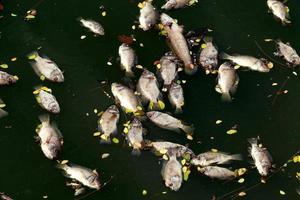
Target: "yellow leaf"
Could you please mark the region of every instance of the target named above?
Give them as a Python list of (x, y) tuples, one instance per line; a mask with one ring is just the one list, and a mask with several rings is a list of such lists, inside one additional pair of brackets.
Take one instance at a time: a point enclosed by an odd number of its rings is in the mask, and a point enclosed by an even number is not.
[(187, 181), (191, 172), (192, 171), (188, 170), (182, 174), (185, 175), (183, 177), (184, 181)]
[(214, 123), (219, 124), (223, 123), (222, 122), (222, 120), (218, 120)]
[(140, 112), (141, 111), (144, 109), (140, 106), (137, 106), (137, 108)]
[(201, 45), (202, 50), (203, 49), (207, 47), (208, 46), (204, 43), (202, 44)]
[(274, 66), (272, 62), (269, 62), (267, 65), (269, 69), (272, 69)]
[(245, 168), (240, 168), (236, 170), (236, 172), (237, 176), (241, 176), (247, 172), (247, 169)]
[(144, 4), (140, 2), (139, 4), (138, 2), (138, 8), (142, 9), (144, 6)]
[(123, 131), (126, 135), (129, 131), (127, 127), (126, 126), (123, 130)]
[(216, 149), (211, 149), (211, 151), (215, 153), (219, 151)]
[(239, 65), (235, 65), (234, 68), (236, 70), (240, 68), (240, 66)]
[(193, 139), (192, 135), (189, 135), (188, 133), (187, 138), (189, 140), (193, 140)]
[(240, 178), (238, 181), (238, 183), (242, 183), (246, 180), (244, 178)]
[(101, 156), (102, 159), (104, 159), (110, 156), (110, 154), (108, 153), (103, 153)]
[(166, 107), (165, 106), (164, 102), (159, 100), (158, 103), (160, 109), (162, 110)]
[(273, 39), (264, 39), (265, 42), (269, 42), (273, 41)]
[(37, 56), (37, 55), (33, 53), (34, 54), (32, 54), (26, 57), (30, 60), (34, 60)]
[(65, 160), (61, 161), (61, 164), (65, 164), (69, 162), (68, 160)]
[(162, 149), (158, 152), (161, 154), (165, 154), (169, 151), (166, 149)]
[(165, 160), (168, 160), (168, 156), (164, 154), (162, 158)]
[(103, 17), (106, 16), (106, 11), (103, 11), (101, 14)]
[(185, 165), (186, 164), (186, 160), (184, 159), (182, 159), (181, 162), (182, 165)]
[(41, 75), (40, 78), (40, 80), (44, 81), (46, 77), (43, 75)]
[(118, 144), (119, 143), (119, 139), (118, 139), (114, 137), (113, 140), (112, 138), (113, 143)]
[(14, 58), (11, 58), (12, 63), (13, 62), (17, 60), (17, 57), (12, 57)]
[(243, 196), (246, 196), (246, 193), (245, 192), (241, 192), (237, 195), (241, 197)]
[(226, 133), (230, 135), (237, 133), (237, 130), (233, 129), (231, 129), (226, 132)]
[(6, 104), (2, 103), (1, 105), (0, 103), (0, 108), (2, 108), (6, 107)]
[(157, 64), (156, 66), (158, 70), (159, 69), (161, 68), (161, 64)]
[(293, 162), (295, 163), (300, 162), (300, 155), (295, 156), (293, 158)]
[(188, 169), (185, 165), (183, 168), (182, 166), (182, 172), (185, 173), (186, 173)]
[(279, 191), (281, 195), (285, 195), (286, 193), (282, 190)]
[(6, 64), (1, 64), (0, 67), (4, 69), (7, 69), (8, 67), (8, 65)]
[(102, 134), (100, 132), (96, 132), (92, 135), (94, 136), (97, 137), (95, 136), (100, 136)]
[(147, 195), (147, 190), (143, 190), (142, 193), (142, 195), (145, 195), (143, 196)]

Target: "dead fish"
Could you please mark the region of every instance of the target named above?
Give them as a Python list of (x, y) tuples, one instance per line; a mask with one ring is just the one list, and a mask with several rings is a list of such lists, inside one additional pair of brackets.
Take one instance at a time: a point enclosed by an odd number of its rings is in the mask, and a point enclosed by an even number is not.
[(157, 70), (157, 74), (159, 78), (163, 80), (164, 88), (168, 89), (172, 82), (177, 79), (177, 59), (175, 56), (171, 55), (164, 55), (160, 60), (160, 66)]
[(205, 44), (201, 46), (202, 48), (202, 49), (199, 56), (199, 63), (206, 71), (211, 73), (218, 68), (218, 51), (217, 49), (212, 42), (212, 37), (205, 37), (204, 40)]
[(121, 68), (126, 71), (125, 72), (126, 76), (130, 77), (134, 77), (133, 68), (136, 66), (137, 62), (137, 57), (135, 51), (127, 44), (123, 43), (119, 48), (119, 52)]
[(169, 10), (174, 9), (178, 9), (183, 8), (189, 5), (189, 4), (191, 0), (167, 0), (167, 2), (160, 8), (162, 9)]
[(20, 79), (17, 76), (11, 75), (3, 71), (0, 71), (0, 86), (5, 85), (9, 85), (17, 82)]
[(79, 21), (83, 27), (85, 27), (95, 34), (98, 35), (103, 36), (105, 33), (104, 29), (101, 24), (93, 20), (87, 19), (79, 18)]
[(40, 78), (42, 80), (46, 79), (53, 82), (60, 82), (58, 83), (64, 82), (64, 76), (62, 72), (57, 65), (57, 64), (45, 56), (41, 57), (36, 51), (30, 54), (29, 54), (28, 58), (33, 61), (30, 62), (31, 65), (35, 72)]
[(194, 156), (194, 152), (192, 150), (185, 146), (180, 144), (164, 141), (158, 141), (154, 142), (148, 141), (147, 143), (146, 141), (145, 147), (151, 148), (154, 153), (160, 156), (161, 155), (168, 154), (168, 152), (172, 152), (177, 157), (182, 157), (186, 155), (193, 157)]
[(215, 152), (207, 151), (209, 152), (202, 153), (193, 158), (192, 157), (191, 164), (192, 164), (196, 166), (203, 166), (201, 167), (208, 166), (214, 164), (226, 164), (233, 160), (242, 160), (242, 158), (241, 154), (230, 154), (222, 152)]
[(37, 134), (37, 138), (40, 144), (42, 151), (47, 158), (52, 160), (56, 158), (57, 158), (58, 154), (61, 150), (63, 145), (63, 137), (61, 133), (57, 127), (54, 123), (50, 123), (50, 119), (49, 115), (41, 115), (39, 117), (41, 124), (38, 128)]
[(0, 118), (7, 116), (9, 114), (4, 110), (2, 109), (7, 106), (6, 105), (0, 98)]
[(88, 168), (79, 165), (71, 164), (58, 164), (57, 167), (65, 172), (64, 175), (69, 178), (72, 179), (73, 179), (79, 182), (85, 186), (90, 188), (99, 190), (101, 187), (100, 181), (99, 180), (99, 176), (96, 170), (92, 170)]
[(144, 6), (140, 9), (139, 24), (140, 24), (139, 27), (146, 31), (152, 28), (156, 23), (158, 18), (158, 14), (157, 12), (150, 1), (145, 1), (141, 4)]
[(273, 14), (274, 16), (280, 20), (283, 25), (288, 24), (289, 24), (292, 22), (288, 19), (290, 18), (289, 13), (289, 8), (282, 3), (281, 1), (275, 0), (267, 0), (267, 4), (270, 10)]
[(158, 82), (154, 74), (146, 69), (144, 69), (144, 70), (138, 81), (137, 88), (137, 92), (141, 95), (143, 104), (148, 104), (149, 102), (149, 107), (148, 105), (149, 110), (160, 110), (164, 109), (165, 106), (162, 100), (162, 95), (160, 91), (158, 86)]
[(182, 121), (168, 114), (156, 111), (149, 111), (151, 112), (147, 112), (147, 117), (156, 125), (161, 128), (177, 132), (180, 132), (180, 130), (184, 131), (187, 135), (187, 136), (191, 136), (193, 134), (194, 128), (191, 124), (191, 126), (187, 125)]
[(267, 149), (258, 144), (258, 138), (249, 138), (248, 141), (250, 143), (249, 152), (252, 157), (254, 161), (254, 163), (260, 175), (265, 176), (267, 176), (269, 172), (272, 167), (272, 158), (270, 154)]
[(173, 18), (164, 13), (162, 13), (160, 19), (165, 31), (166, 31), (168, 40), (171, 48), (174, 53), (176, 54), (179, 59), (183, 61), (185, 68), (185, 72), (188, 74), (192, 74), (196, 72), (198, 68), (194, 65), (191, 57), (189, 48), (186, 40), (182, 33), (183, 33), (183, 28), (177, 24)]
[(220, 58), (226, 60), (230, 60), (239, 66), (249, 68), (250, 70), (262, 72), (269, 72), (270, 70), (270, 69), (267, 64), (267, 61), (264, 59), (259, 59), (251, 56), (245, 55), (239, 55), (237, 54), (232, 56), (225, 53), (221, 53), (220, 56)]
[(273, 53), (277, 56), (283, 57), (288, 63), (290, 65), (293, 67), (300, 65), (300, 58), (295, 49), (291, 47), (292, 46), (288, 43), (284, 43), (280, 40), (276, 40), (277, 47), (278, 51), (275, 53)]
[(141, 154), (141, 150), (143, 147), (143, 127), (141, 122), (136, 118), (134, 118), (129, 125), (129, 129), (127, 135), (126, 133), (126, 138), (129, 144), (133, 149), (132, 151), (132, 155), (138, 156)]
[(177, 114), (182, 113), (182, 107), (184, 106), (184, 102), (183, 89), (181, 85), (174, 82), (173, 82), (170, 87), (168, 97), (170, 102), (173, 107), (175, 107), (175, 113)]
[(230, 63), (226, 62), (219, 67), (218, 71), (217, 84), (215, 88), (216, 91), (222, 94), (221, 99), (226, 102), (230, 102), (231, 100), (231, 94), (234, 94), (236, 91), (239, 81), (239, 77), (235, 71), (235, 70), (231, 65)]
[(174, 191), (178, 191), (180, 189), (182, 182), (183, 178), (182, 173), (182, 167), (180, 163), (177, 159), (175, 155), (170, 155), (170, 156), (169, 160), (164, 163), (161, 171), (162, 177), (165, 183), (165, 186), (169, 188)]
[(12, 198), (7, 195), (3, 192), (0, 192), (0, 199), (3, 200), (14, 200)]
[(111, 138), (110, 140), (111, 135), (113, 135), (117, 134), (117, 126), (119, 119), (120, 114), (118, 109), (117, 106), (113, 105), (110, 106), (110, 107), (106, 109), (104, 113), (103, 113), (98, 121), (98, 130), (101, 134), (100, 139), (101, 137), (101, 143), (110, 144), (111, 142)]
[(37, 86), (39, 87), (35, 87), (35, 91), (32, 93), (34, 94), (37, 101), (40, 106), (44, 109), (52, 113), (54, 113), (56, 114), (60, 112), (60, 107), (54, 95), (50, 94), (52, 93), (52, 90), (46, 87), (42, 86)]
[(222, 167), (214, 166), (208, 166), (204, 167), (200, 167), (199, 166), (198, 171), (209, 177), (214, 179), (225, 180), (231, 180), (237, 177), (237, 172), (233, 171), (230, 170)]
[(121, 84), (117, 83), (112, 83), (111, 88), (112, 93), (114, 96), (118, 104), (119, 103), (124, 108), (127, 113), (138, 113), (142, 112), (142, 109), (141, 104), (138, 99), (137, 97), (132, 90), (125, 86)]

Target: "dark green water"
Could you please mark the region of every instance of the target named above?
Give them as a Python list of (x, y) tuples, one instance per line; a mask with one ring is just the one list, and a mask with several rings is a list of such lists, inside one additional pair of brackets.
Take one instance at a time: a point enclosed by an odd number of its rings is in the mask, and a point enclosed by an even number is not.
[[(66, 82), (62, 84), (42, 83), (52, 89), (60, 103), (62, 113), (50, 116), (57, 124), (64, 136), (65, 145), (59, 157), (92, 168), (97, 168), (103, 181), (114, 175), (114, 180), (100, 192), (95, 193), (85, 199), (102, 199), (106, 200), (125, 199), (131, 200), (136, 199), (187, 199), (192, 200), (211, 199), (213, 195), (219, 196), (242, 187), (247, 188), (261, 181), (256, 169), (251, 169), (245, 177), (245, 183), (213, 181), (193, 171), (188, 182), (184, 183), (179, 192), (172, 192), (164, 187), (160, 174), (161, 166), (158, 159), (151, 152), (145, 152), (139, 158), (131, 157), (129, 148), (122, 144), (114, 145), (100, 145), (98, 140), (92, 136), (96, 129), (97, 116), (93, 113), (93, 109), (104, 110), (114, 102), (107, 98), (99, 87), (97, 80), (119, 81), (122, 77), (117, 60), (118, 34), (134, 34), (138, 42), (136, 48), (140, 64), (154, 70), (153, 62), (168, 50), (164, 38), (159, 37), (156, 31), (144, 32), (130, 29), (138, 15), (137, 1), (121, 0), (86, 1), (70, 0), (45, 0), (37, 6), (38, 14), (37, 19), (26, 23), (20, 16), (35, 5), (37, 1), (21, 0), (4, 1), (5, 11), (0, 14), (6, 17), (0, 20), (0, 61), (9, 64), (8, 72), (19, 75), (20, 81), (13, 86), (0, 88), (0, 96), (7, 105), (8, 117), (1, 119), (0, 126), (0, 189), (16, 199), (41, 199), (45, 194), (50, 199), (73, 199), (73, 191), (65, 185), (65, 179), (55, 167), (55, 162), (47, 160), (34, 140), (35, 128), (39, 122), (38, 115), (44, 113), (37, 104), (32, 93), (34, 86), (42, 84), (29, 65), (25, 55), (41, 46), (41, 51), (54, 60), (65, 73)], [(299, 149), (300, 131), (299, 119), (300, 83), (297, 76), (276, 64), (270, 73), (241, 72), (239, 86), (235, 101), (231, 105), (222, 103), (218, 94), (214, 91), (215, 77), (205, 75), (202, 71), (191, 77), (181, 76), (188, 81), (184, 86), (186, 106), (180, 118), (195, 125), (196, 129), (193, 143), (189, 141), (182, 135), (162, 130), (146, 123), (149, 132), (148, 139), (163, 139), (184, 144), (189, 143), (191, 148), (197, 153), (214, 148), (228, 152), (237, 153), (241, 152), (246, 160), (231, 166), (251, 168), (247, 160), (247, 138), (259, 135), (273, 156), (278, 167), (284, 163)], [(250, 54), (258, 57), (263, 55), (254, 42), (256, 40), (268, 54), (272, 55), (274, 44), (264, 42), (264, 38), (280, 38), (290, 42), (300, 52), (300, 1), (289, 1), (293, 26), (283, 28), (267, 11), (266, 1), (257, 0), (248, 1), (234, 0), (201, 0), (197, 6), (176, 11), (168, 12), (171, 16), (178, 19), (180, 24), (184, 24), (186, 30), (207, 26), (213, 29), (214, 40), (220, 49), (232, 53)], [(284, 172), (279, 172), (263, 184), (247, 192), (245, 199), (287, 199), (292, 200), (300, 198), (295, 191), (298, 183), (295, 176), (300, 164), (290, 163)], [(105, 37), (95, 38), (75, 21), (80, 16), (95, 19), (104, 26), (106, 33)], [(274, 95), (288, 75), (290, 78), (283, 89), (289, 90), (288, 94), (280, 95), (272, 106)], [(238, 132), (234, 135), (227, 135), (225, 131), (238, 124)], [(107, 12), (106, 18), (101, 16), (99, 6), (104, 5)], [(101, 153), (111, 153), (109, 158), (101, 160)], [(111, 56), (114, 61), (113, 66), (107, 66), (106, 63)], [(223, 119), (222, 125), (214, 125), (217, 119)], [(148, 195), (142, 196), (142, 189), (148, 190)], [(80, 40), (80, 35), (87, 35), (86, 40)], [(163, 1), (154, 1), (155, 5), (160, 6)], [(19, 58), (15, 63), (9, 60), (13, 57)], [(19, 17), (11, 17), (9, 13), (16, 13)], [(285, 191), (285, 196), (279, 195), (279, 190)], [(138, 47), (140, 42), (144, 44), (144, 48)], [(275, 81), (279, 86), (270, 86)], [(164, 190), (167, 194), (161, 195)]]

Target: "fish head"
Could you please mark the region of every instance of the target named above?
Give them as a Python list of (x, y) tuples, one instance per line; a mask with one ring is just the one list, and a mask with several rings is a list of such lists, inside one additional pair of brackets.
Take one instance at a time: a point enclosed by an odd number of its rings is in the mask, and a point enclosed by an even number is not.
[(135, 127), (141, 127), (142, 125), (140, 121), (135, 117), (132, 121), (132, 125), (130, 126)]
[(92, 174), (94, 175), (89, 176), (88, 179), (88, 184), (90, 188), (93, 188), (99, 190), (101, 188), (101, 184), (100, 183), (98, 174), (94, 173)]
[(147, 117), (151, 119), (152, 118), (156, 118), (156, 117), (158, 114), (158, 112), (154, 111), (150, 111), (146, 113)]
[(177, 4), (176, 0), (169, 0), (160, 8), (162, 9), (169, 10), (175, 7)]
[(151, 80), (155, 79), (155, 75), (153, 73), (146, 69), (145, 68), (142, 74), (142, 77), (146, 79), (151, 79)]
[(116, 105), (112, 105), (107, 109), (108, 111), (108, 112), (114, 115), (119, 115), (119, 111)]
[(182, 180), (180, 176), (178, 175), (175, 175), (171, 176), (165, 180), (165, 185), (170, 188), (170, 189), (174, 191), (178, 191), (180, 189)]
[(125, 87), (121, 84), (117, 83), (112, 83), (111, 86), (111, 90), (114, 96), (116, 96), (119, 92), (120, 91)]
[(44, 154), (48, 159), (52, 160), (56, 158), (58, 154), (58, 153), (60, 150), (60, 145), (55, 143), (44, 143), (46, 144), (42, 144), (41, 147), (42, 150)]
[(54, 81), (55, 82), (64, 82), (64, 77), (61, 71), (57, 70), (54, 70), (50, 75), (50, 79)]
[(270, 68), (268, 66), (268, 60), (264, 59), (260, 59), (261, 62), (259, 62), (257, 63), (258, 67), (257, 65), (257, 70), (261, 72), (269, 72), (270, 70)]
[(174, 24), (174, 19), (172, 18), (168, 15), (164, 13), (162, 13), (160, 17), (161, 23), (165, 26), (171, 26), (172, 24), (173, 22)]
[(49, 106), (49, 111), (56, 114), (59, 113), (60, 113), (60, 107), (58, 103), (54, 102), (52, 103), (50, 103)]
[(123, 51), (127, 51), (131, 48), (130, 47), (128, 44), (124, 43), (122, 43), (119, 48), (119, 53), (120, 55)]

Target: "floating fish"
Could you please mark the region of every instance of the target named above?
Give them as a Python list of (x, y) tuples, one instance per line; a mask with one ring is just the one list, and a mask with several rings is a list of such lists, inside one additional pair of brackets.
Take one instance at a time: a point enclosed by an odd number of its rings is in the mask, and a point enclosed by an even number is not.
[(162, 9), (169, 10), (174, 9), (178, 9), (183, 8), (189, 5), (190, 5), (191, 0), (167, 0), (165, 4), (160, 8)]
[(80, 21), (81, 25), (85, 27), (95, 34), (98, 35), (103, 36), (105, 33), (104, 29), (101, 24), (93, 20), (86, 19), (80, 18), (79, 19), (79, 23)]
[(150, 29), (156, 24), (158, 17), (158, 13), (150, 1), (145, 1), (141, 4), (144, 6), (140, 9), (139, 23), (140, 23), (139, 27), (146, 31)]
[(111, 138), (110, 140), (111, 135), (113, 135), (117, 134), (117, 126), (119, 119), (120, 114), (118, 109), (117, 106), (113, 105), (112, 104), (109, 108), (108, 107), (104, 113), (103, 113), (98, 121), (98, 130), (101, 134), (100, 139), (101, 137), (101, 143), (105, 143), (107, 144), (111, 143)]
[(56, 114), (60, 112), (60, 107), (54, 95), (50, 94), (52, 93), (52, 90), (44, 86), (40, 86), (36, 87), (34, 92), (32, 93), (34, 94), (37, 101), (40, 106), (44, 109), (52, 113), (54, 113)]
[(183, 89), (181, 85), (174, 82), (173, 82), (170, 87), (168, 97), (170, 102), (173, 107), (175, 107), (175, 113), (177, 114), (182, 113), (182, 107), (184, 106), (184, 102)]
[(288, 24), (289, 24), (292, 22), (288, 19), (290, 18), (289, 13), (289, 8), (282, 3), (281, 1), (275, 0), (267, 0), (267, 4), (270, 10), (273, 14), (274, 16), (280, 20), (283, 25)]
[(231, 180), (237, 177), (238, 175), (236, 171), (232, 171), (228, 169), (222, 167), (214, 166), (207, 166), (205, 167), (200, 167), (199, 166), (198, 171), (209, 177), (214, 179), (225, 180)]
[(230, 154), (222, 152), (215, 152), (207, 151), (209, 152), (202, 153), (192, 158), (191, 163), (192, 164), (196, 166), (202, 166), (202, 167), (211, 165), (216, 164), (226, 164), (234, 160), (242, 160), (242, 158), (241, 154)]
[(129, 144), (133, 149), (132, 151), (132, 155), (139, 156), (141, 153), (141, 149), (142, 149), (144, 144), (143, 137), (143, 127), (141, 122), (136, 118), (134, 118), (129, 125), (129, 129), (127, 135), (126, 133), (126, 138)]
[(287, 61), (288, 65), (290, 65), (292, 67), (296, 67), (294, 66), (300, 65), (300, 58), (295, 49), (291, 47), (292, 46), (288, 43), (283, 43), (280, 39), (276, 40), (277, 48), (278, 51), (274, 53), (276, 56), (280, 56), (281, 57), (285, 60)]
[(184, 156), (194, 157), (194, 152), (190, 149), (187, 147), (180, 144), (164, 141), (158, 141), (154, 142), (150, 141), (147, 141), (145, 147), (151, 148), (154, 153), (160, 156), (161, 155), (168, 154), (168, 152), (172, 152), (177, 157), (186, 157)]
[(126, 76), (130, 77), (134, 77), (134, 75), (133, 68), (136, 66), (137, 62), (137, 56), (134, 50), (127, 44), (123, 43), (119, 48), (119, 52), (121, 68), (124, 70), (125, 70)]
[(201, 45), (201, 49), (199, 57), (199, 63), (204, 69), (205, 70), (211, 73), (216, 70), (217, 70), (218, 66), (218, 51), (217, 49), (212, 42), (212, 37), (205, 37), (204, 40), (205, 44)]
[(6, 105), (0, 98), (0, 118), (7, 116), (9, 114), (4, 110), (2, 109), (7, 106)]
[(163, 80), (164, 88), (168, 89), (169, 87), (172, 83), (174, 81), (177, 79), (177, 60), (178, 60), (175, 56), (171, 55), (164, 55), (160, 60), (160, 66), (157, 70), (157, 74), (159, 78)]
[(17, 82), (20, 79), (17, 76), (11, 75), (3, 71), (0, 71), (0, 86), (5, 85), (9, 85)]

